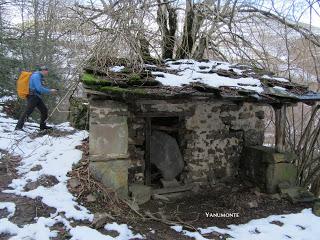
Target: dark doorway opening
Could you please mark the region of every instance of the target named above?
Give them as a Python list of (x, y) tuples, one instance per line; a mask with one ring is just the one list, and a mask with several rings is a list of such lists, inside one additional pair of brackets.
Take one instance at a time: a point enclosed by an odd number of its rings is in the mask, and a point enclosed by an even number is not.
[[(161, 185), (160, 179), (163, 179), (164, 177), (168, 178), (168, 172), (163, 172), (167, 169), (172, 172), (172, 168), (168, 165), (167, 167), (163, 167), (164, 163), (160, 163), (161, 167), (152, 158), (154, 155), (155, 148), (153, 144), (159, 144), (159, 151), (156, 157), (159, 159), (159, 155), (163, 153), (160, 151), (164, 149), (164, 157), (170, 165), (170, 161), (167, 159), (171, 159), (171, 164), (175, 156), (168, 156), (169, 151), (168, 148), (168, 144), (154, 137), (161, 135), (170, 140), (167, 142), (172, 142), (176, 141), (178, 147), (175, 152), (180, 151), (181, 158), (182, 160), (182, 155), (180, 149), (180, 143), (181, 135), (180, 137), (181, 121), (181, 116), (170, 116), (166, 117), (160, 116), (155, 117), (150, 117), (146, 118), (146, 133), (145, 140), (146, 138), (145, 149), (145, 184), (150, 185), (156, 188), (160, 187)], [(181, 159), (180, 161), (180, 169), (181, 167)], [(176, 145), (175, 143), (171, 145)], [(151, 145), (153, 147), (151, 150)]]

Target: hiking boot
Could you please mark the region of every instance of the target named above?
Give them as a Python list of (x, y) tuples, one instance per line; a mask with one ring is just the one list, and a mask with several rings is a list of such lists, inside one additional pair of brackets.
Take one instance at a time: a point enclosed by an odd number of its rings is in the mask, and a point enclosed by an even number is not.
[(49, 130), (53, 128), (49, 126), (44, 125), (46, 126), (40, 126), (40, 130)]
[(17, 133), (23, 132), (27, 133), (26, 132), (23, 128), (19, 128), (17, 127), (13, 130)]

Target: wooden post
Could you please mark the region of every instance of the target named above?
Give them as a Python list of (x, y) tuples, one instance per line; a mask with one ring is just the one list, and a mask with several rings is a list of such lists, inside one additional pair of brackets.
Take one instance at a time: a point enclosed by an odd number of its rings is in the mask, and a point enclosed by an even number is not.
[(279, 107), (274, 107), (275, 115), (275, 148), (277, 152), (283, 152), (286, 150), (285, 135), (286, 117), (286, 105), (282, 105)]
[(149, 117), (145, 118), (146, 123), (145, 132), (145, 185), (151, 185), (151, 119), (152, 118)]

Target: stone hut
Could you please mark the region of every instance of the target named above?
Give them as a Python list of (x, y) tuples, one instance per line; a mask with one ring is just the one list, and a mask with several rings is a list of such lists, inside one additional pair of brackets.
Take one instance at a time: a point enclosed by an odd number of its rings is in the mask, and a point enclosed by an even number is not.
[[(236, 65), (215, 61), (177, 60), (179, 61), (168, 61), (161, 65), (144, 65), (137, 70), (121, 64), (102, 68), (96, 67), (86, 67), (82, 79), (90, 105), (90, 135), (89, 139), (90, 169), (94, 176), (106, 186), (115, 189), (121, 197), (126, 197), (130, 186), (152, 187), (157, 193), (166, 192), (162, 189), (188, 189), (196, 184), (210, 184), (231, 179), (243, 174), (253, 180), (260, 179), (264, 185), (268, 174), (270, 179), (275, 179), (265, 159), (271, 163), (290, 162), (290, 158), (276, 155), (285, 152), (284, 121), (285, 107), (298, 102), (312, 103), (320, 99), (320, 94), (310, 91), (304, 86), (297, 85), (283, 78), (274, 77), (270, 72), (244, 65)], [(271, 105), (276, 111), (276, 149), (268, 149), (262, 147), (264, 139), (264, 112), (262, 108), (266, 105)], [(252, 157), (263, 163), (265, 171), (261, 173), (261, 165), (253, 169)], [(250, 158), (241, 163), (244, 155)], [(245, 169), (241, 170), (241, 164)]]

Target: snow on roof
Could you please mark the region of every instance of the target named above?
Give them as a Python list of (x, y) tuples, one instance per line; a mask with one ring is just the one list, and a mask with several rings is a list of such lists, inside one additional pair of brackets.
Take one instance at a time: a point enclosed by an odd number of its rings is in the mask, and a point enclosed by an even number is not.
[[(103, 90), (108, 93), (115, 94), (115, 89), (122, 98), (136, 94), (130, 91), (137, 88), (142, 89), (145, 94), (142, 96), (142, 91), (136, 92), (139, 97), (155, 97), (157, 95), (163, 97), (175, 97), (184, 95), (202, 95), (243, 100), (252, 99), (255, 101), (270, 103), (291, 102), (300, 102), (298, 101), (312, 102), (320, 100), (320, 94), (308, 90), (307, 87), (291, 82), (285, 78), (275, 77), (272, 73), (260, 68), (255, 67), (242, 64), (232, 64), (225, 62), (209, 60), (199, 61), (191, 59), (184, 59), (180, 60), (168, 60), (160, 65), (154, 65), (146, 64), (142, 66), (142, 72), (135, 72), (124, 66), (109, 66), (107, 73), (96, 69), (86, 68), (86, 71), (94, 74), (99, 73), (101, 79), (95, 83), (89, 83), (84, 81), (86, 87), (91, 88), (92, 85), (98, 85), (107, 86)], [(104, 74), (107, 81), (100, 81)], [(119, 89), (126, 89), (120, 93)], [(95, 86), (95, 90), (100, 89)], [(133, 73), (134, 79), (131, 78)], [(114, 89), (110, 87), (118, 87)], [(123, 94), (124, 92), (129, 94)]]
[[(199, 82), (205, 84), (209, 86), (218, 88), (223, 86), (249, 90), (258, 92), (259, 93), (263, 92), (263, 89), (260, 80), (252, 77), (241, 77), (244, 71), (232, 66), (231, 64), (223, 62), (212, 61), (204, 62), (198, 62), (194, 60), (188, 60), (170, 61), (166, 63), (169, 69), (177, 70), (179, 72), (176, 74), (165, 73), (163, 77), (156, 76), (156, 80), (167, 86), (181, 86), (189, 84), (193, 82)], [(234, 72), (237, 78), (233, 78), (226, 76), (222, 76), (213, 71), (217, 71), (222, 70)], [(151, 72), (156, 75), (160, 72)]]

